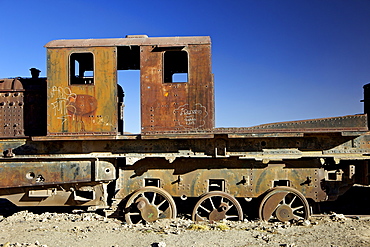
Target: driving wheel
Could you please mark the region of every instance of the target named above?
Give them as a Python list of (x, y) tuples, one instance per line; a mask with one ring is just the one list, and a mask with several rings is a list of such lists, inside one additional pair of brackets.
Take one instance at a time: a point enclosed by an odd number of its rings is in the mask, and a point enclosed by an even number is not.
[(192, 221), (203, 221), (208, 220), (212, 222), (216, 221), (225, 220), (223, 219), (230, 220), (241, 221), (243, 218), (243, 214), (242, 209), (238, 201), (234, 197), (227, 193), (219, 191), (213, 191), (203, 195), (197, 203), (194, 208), (192, 215)]
[(310, 212), (309, 205), (304, 195), (297, 190), (289, 187), (276, 187), (269, 192), (264, 198), (261, 203), (259, 209), (259, 215), (260, 219), (266, 221), (273, 220), (277, 220), (283, 222), (302, 219), (307, 220), (310, 216)]
[(125, 219), (128, 224), (134, 224), (146, 222), (153, 222), (159, 219), (171, 218), (175, 218), (177, 214), (176, 206), (174, 201), (172, 197), (169, 193), (162, 189), (157, 187), (148, 186), (141, 188), (133, 193), (128, 200), (126, 204), (124, 212), (125, 214)]

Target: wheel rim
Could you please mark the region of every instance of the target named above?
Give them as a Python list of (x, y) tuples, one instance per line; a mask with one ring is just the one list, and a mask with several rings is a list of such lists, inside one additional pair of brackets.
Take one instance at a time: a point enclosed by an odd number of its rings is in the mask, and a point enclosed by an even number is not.
[(157, 187), (143, 187), (132, 194), (126, 204), (125, 211), (125, 219), (128, 224), (135, 224), (147, 222), (153, 222), (160, 219), (171, 218), (175, 218), (177, 214), (176, 206), (174, 201), (172, 197), (169, 193), (162, 189)]
[(286, 187), (277, 187), (271, 191), (265, 196), (260, 205), (259, 212), (260, 219), (266, 221), (273, 220), (277, 220), (283, 222), (294, 220), (298, 220), (302, 219), (307, 220), (310, 216), (309, 205), (305, 197), (299, 191), (292, 188)]
[(218, 221), (226, 219), (227, 220), (241, 221), (243, 218), (243, 214), (242, 209), (238, 201), (231, 195), (224, 192), (214, 191), (206, 194), (202, 196), (195, 206), (192, 215), (192, 221), (203, 221), (208, 220), (212, 222), (214, 221)]

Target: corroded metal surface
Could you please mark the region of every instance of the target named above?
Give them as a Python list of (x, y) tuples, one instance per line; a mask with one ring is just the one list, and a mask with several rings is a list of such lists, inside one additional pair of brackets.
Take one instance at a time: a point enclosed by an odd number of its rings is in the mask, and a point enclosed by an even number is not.
[(107, 189), (106, 191), (107, 184), (101, 183), (92, 183), (88, 184), (80, 183), (72, 183), (74, 184), (69, 184), (49, 186), (6, 189), (7, 190), (0, 190), (0, 198), (5, 198), (12, 202), (14, 205), (21, 206), (89, 206), (93, 209), (104, 208), (108, 208), (107, 199)]
[[(48, 135), (117, 135), (119, 127), (119, 108), (121, 103), (116, 101), (118, 94), (116, 73), (117, 69), (141, 69), (141, 111), (142, 133), (150, 132), (187, 131), (212, 129), (214, 125), (213, 78), (211, 68), (210, 37), (177, 37), (175, 38), (134, 38), (99, 40), (53, 41), (47, 45), (48, 55)], [(74, 56), (79, 64), (79, 72), (74, 71), (74, 61), (71, 56)], [(171, 77), (175, 75), (186, 75), (179, 83)], [(91, 54), (91, 61), (89, 62), (86, 54)], [(86, 77), (85, 71), (90, 71), (90, 76)], [(129, 57), (132, 61), (126, 61)], [(141, 48), (136, 50), (135, 46)]]
[(23, 91), (23, 86), (19, 78), (14, 78), (16, 79), (0, 79), (0, 91)]
[(80, 47), (102, 47), (109, 46), (107, 47), (124, 46), (132, 46), (136, 45), (141, 46), (173, 46), (193, 44), (204, 44), (209, 45), (211, 41), (209, 36), (199, 36), (195, 37), (149, 37), (124, 38), (104, 39), (88, 39), (66, 40), (57, 40), (51, 41), (44, 46), (50, 48)]
[[(64, 49), (48, 49), (48, 86), (47, 84), (48, 107), (47, 111), (48, 117), (48, 135), (116, 135), (118, 130), (118, 117), (117, 92), (116, 71), (115, 67), (116, 63), (116, 55), (115, 48), (109, 47), (95, 47), (87, 49), (68, 48)], [(100, 65), (95, 68), (94, 73), (94, 83), (86, 84), (73, 84), (72, 78), (76, 75), (70, 73), (75, 72), (69, 67), (71, 54), (87, 54), (93, 54), (93, 61)], [(86, 61), (86, 66), (90, 65)]]
[(1, 187), (6, 188), (30, 186), (42, 186), (54, 184), (75, 183), (97, 181), (110, 181), (115, 179), (115, 169), (113, 165), (109, 163), (100, 161), (96, 162), (86, 161), (29, 161), (23, 162), (15, 160), (11, 162), (0, 162), (0, 173)]
[(157, 133), (173, 131), (177, 132), (212, 129), (214, 126), (213, 78), (211, 72), (210, 49), (209, 45), (189, 45), (180, 50), (186, 52), (189, 60), (188, 77), (186, 82), (167, 82), (164, 77), (165, 61), (162, 57), (170, 50), (165, 48), (157, 50), (149, 46), (142, 47), (141, 58), (142, 67), (141, 72), (141, 111), (142, 133)]
[(46, 78), (16, 78), (14, 79), (0, 79), (0, 126), (2, 126), (0, 133), (0, 137), (15, 137), (17, 138), (34, 135), (45, 135), (46, 131)]
[(367, 114), (360, 114), (358, 115), (353, 115), (337, 117), (326, 118), (284, 122), (267, 124), (260, 125), (252, 127), (244, 128), (219, 128), (215, 129), (215, 133), (250, 133), (257, 132), (255, 133), (272, 132), (303, 132), (301, 133), (320, 132), (324, 133), (333, 132), (338, 132), (355, 131), (364, 132), (368, 131)]
[(18, 78), (14, 79), (0, 79), (0, 127), (1, 125), (0, 133), (0, 137), (20, 137), (24, 136), (24, 129), (23, 118), (24, 110), (23, 112), (24, 102), (24, 91), (23, 86), (20, 80)]
[(124, 196), (129, 194), (133, 191), (146, 185), (146, 180), (151, 178), (160, 179), (160, 186), (170, 193), (174, 196), (198, 197), (211, 190), (210, 183), (213, 180), (223, 182), (224, 185), (219, 190), (229, 193), (236, 197), (258, 197), (277, 184), (282, 183), (289, 183), (290, 187), (297, 188), (304, 193), (306, 197), (311, 198), (316, 201), (321, 201), (326, 200), (326, 193), (320, 185), (320, 183), (325, 177), (324, 169), (320, 168), (296, 167), (303, 164), (296, 163), (293, 167), (288, 168), (284, 165), (266, 165), (261, 162), (255, 162), (239, 160), (213, 159), (185, 159), (177, 160), (170, 164), (164, 160), (158, 159), (150, 159), (137, 162), (134, 166), (124, 167), (120, 174), (122, 184), (119, 185)]

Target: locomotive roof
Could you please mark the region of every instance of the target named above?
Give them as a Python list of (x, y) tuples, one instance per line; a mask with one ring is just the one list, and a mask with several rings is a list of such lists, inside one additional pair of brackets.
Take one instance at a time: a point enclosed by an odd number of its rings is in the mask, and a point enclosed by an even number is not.
[(66, 39), (58, 40), (54, 40), (49, 42), (44, 46), (47, 48), (52, 48), (75, 47), (91, 47), (114, 46), (146, 45), (167, 46), (177, 46), (193, 44), (211, 44), (210, 36), (202, 36), (180, 37), (149, 37), (145, 35), (129, 35), (124, 38), (119, 38), (97, 39), (76, 39), (64, 40)]

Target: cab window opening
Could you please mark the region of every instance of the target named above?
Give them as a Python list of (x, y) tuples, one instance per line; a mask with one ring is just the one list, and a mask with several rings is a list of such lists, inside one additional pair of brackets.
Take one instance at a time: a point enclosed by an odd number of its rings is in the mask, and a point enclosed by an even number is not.
[(165, 51), (164, 54), (164, 62), (163, 69), (164, 83), (187, 83), (188, 81), (188, 53), (185, 51)]
[(71, 85), (78, 84), (94, 84), (94, 55), (91, 53), (72, 53), (70, 56), (70, 83)]

